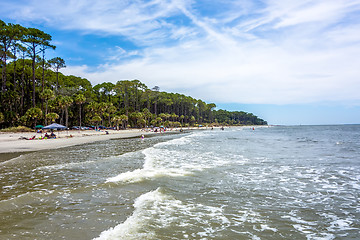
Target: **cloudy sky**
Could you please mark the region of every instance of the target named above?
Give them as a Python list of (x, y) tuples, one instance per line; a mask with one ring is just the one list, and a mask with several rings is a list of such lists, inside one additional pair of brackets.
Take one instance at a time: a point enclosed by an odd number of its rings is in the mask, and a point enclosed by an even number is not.
[(272, 124), (317, 124), (360, 123), (360, 0), (156, 0), (47, 0), (1, 0), (0, 5), (0, 18), (6, 22), (18, 23), (27, 27), (36, 27), (52, 35), (53, 43), (58, 47), (55, 52), (49, 53), (49, 57), (59, 56), (65, 59), (68, 67), (61, 72), (88, 78), (94, 85), (105, 81), (114, 82), (127, 79), (138, 79), (150, 87), (159, 86), (161, 90), (181, 93), (210, 102), (214, 102), (223, 109), (249, 111), (263, 118)]

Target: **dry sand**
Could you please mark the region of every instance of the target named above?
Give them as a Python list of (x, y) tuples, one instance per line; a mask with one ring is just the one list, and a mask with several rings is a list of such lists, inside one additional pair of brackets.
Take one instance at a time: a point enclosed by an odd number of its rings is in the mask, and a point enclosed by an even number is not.
[[(75, 130), (55, 132), (58, 138), (54, 139), (38, 139), (43, 137), (45, 134), (31, 132), (21, 133), (0, 133), (0, 153), (8, 153), (23, 152), (34, 151), (58, 148), (65, 147), (82, 144), (105, 140), (122, 138), (139, 137), (142, 135), (154, 134), (151, 132), (147, 132), (136, 129), (135, 130), (131, 129), (132, 130), (107, 130), (109, 134), (104, 131), (87, 130), (81, 131)], [(20, 139), (23, 137), (30, 138), (32, 137), (35, 136), (35, 140), (30, 140)]]

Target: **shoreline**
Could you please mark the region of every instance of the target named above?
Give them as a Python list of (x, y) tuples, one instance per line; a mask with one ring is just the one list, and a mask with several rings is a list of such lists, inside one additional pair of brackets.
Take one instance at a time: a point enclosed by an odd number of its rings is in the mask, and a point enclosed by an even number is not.
[[(108, 134), (104, 131), (87, 130), (81, 131), (77, 130), (61, 131), (55, 131), (56, 139), (41, 139), (44, 135), (44, 133), (27, 132), (17, 133), (0, 133), (0, 163), (3, 159), (2, 155), (19, 155), (20, 153), (24, 153), (44, 150), (61, 148), (107, 140), (116, 139), (132, 138), (155, 134), (157, 133), (144, 131), (140, 129), (131, 129), (129, 130), (106, 130)], [(23, 138), (31, 138), (35, 135), (35, 139), (31, 140), (27, 140)], [(169, 131), (170, 132), (174, 132), (177, 130)]]
[[(114, 139), (120, 139), (133, 138), (150, 135), (165, 134), (157, 132), (147, 131), (143, 129), (128, 129), (124, 130), (103, 130), (99, 131), (91, 130), (73, 130), (55, 131), (56, 139), (42, 139), (46, 133), (27, 132), (11, 133), (0, 132), (0, 162), (2, 162), (18, 156), (22, 154), (44, 150), (55, 149), (90, 143)], [(207, 127), (189, 127), (183, 128), (184, 132), (191, 130), (205, 130), (210, 129)], [(169, 129), (164, 133), (180, 133), (180, 128), (175, 128), (173, 129)], [(29, 139), (35, 136), (35, 139), (31, 140), (26, 140), (25, 138)]]

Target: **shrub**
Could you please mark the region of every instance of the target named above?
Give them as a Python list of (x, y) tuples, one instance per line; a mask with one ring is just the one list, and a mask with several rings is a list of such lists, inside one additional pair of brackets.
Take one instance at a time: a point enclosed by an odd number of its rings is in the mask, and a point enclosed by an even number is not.
[(3, 129), (0, 130), (2, 132), (33, 132), (34, 130), (30, 128), (23, 126), (19, 126), (17, 127), (11, 127)]

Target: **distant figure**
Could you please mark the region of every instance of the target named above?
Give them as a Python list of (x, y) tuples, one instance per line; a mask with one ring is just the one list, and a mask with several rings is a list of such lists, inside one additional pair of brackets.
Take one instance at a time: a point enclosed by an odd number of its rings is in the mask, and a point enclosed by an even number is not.
[(20, 137), (20, 139), (33, 140), (34, 140), (36, 136), (34, 136), (30, 138), (24, 137)]
[(142, 135), (141, 137), (142, 141), (144, 139), (144, 135)]
[(224, 127), (221, 127), (221, 130), (224, 130)]
[(53, 131), (52, 133), (51, 131), (50, 138), (54, 138), (55, 140), (56, 136)]
[(212, 130), (215, 128), (211, 127), (211, 131)]
[(105, 131), (106, 135), (108, 135), (110, 133), (107, 131)]

